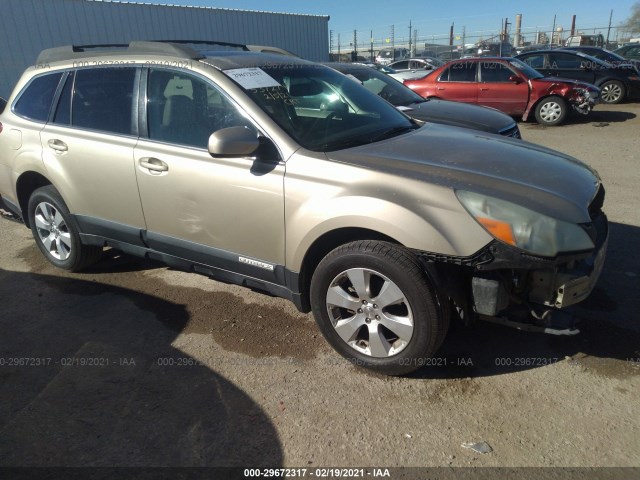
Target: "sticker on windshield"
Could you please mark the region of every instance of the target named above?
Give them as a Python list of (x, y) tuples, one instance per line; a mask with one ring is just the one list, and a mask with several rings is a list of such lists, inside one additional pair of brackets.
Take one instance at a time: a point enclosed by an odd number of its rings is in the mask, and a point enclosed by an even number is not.
[(271, 87), (278, 87), (280, 84), (260, 68), (242, 68), (238, 69), (233, 69), (224, 71), (225, 74), (234, 80), (247, 90)]

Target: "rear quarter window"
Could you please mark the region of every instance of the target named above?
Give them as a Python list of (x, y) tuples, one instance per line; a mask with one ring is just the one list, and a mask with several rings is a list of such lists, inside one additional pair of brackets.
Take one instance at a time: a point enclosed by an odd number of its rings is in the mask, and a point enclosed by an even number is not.
[(20, 95), (13, 108), (14, 113), (22, 117), (32, 120), (43, 122), (47, 121), (55, 93), (63, 73), (59, 72), (36, 77), (31, 81)]

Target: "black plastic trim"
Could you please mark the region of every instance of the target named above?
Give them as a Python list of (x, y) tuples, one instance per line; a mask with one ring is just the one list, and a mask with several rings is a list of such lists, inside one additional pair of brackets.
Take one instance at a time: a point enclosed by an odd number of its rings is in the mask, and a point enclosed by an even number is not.
[(115, 241), (121, 243), (129, 244), (135, 246), (146, 247), (142, 240), (141, 234), (142, 228), (122, 224), (98, 218), (81, 215), (72, 215), (76, 222), (81, 233), (84, 234), (83, 239), (87, 236), (91, 236), (102, 240), (102, 244), (109, 241)]
[[(143, 239), (150, 249), (176, 257), (187, 259), (202, 264), (248, 276), (281, 285), (285, 285), (284, 267), (280, 265), (232, 252), (152, 232), (143, 232)], [(250, 261), (272, 266), (271, 270), (240, 261), (240, 257), (246, 258)]]

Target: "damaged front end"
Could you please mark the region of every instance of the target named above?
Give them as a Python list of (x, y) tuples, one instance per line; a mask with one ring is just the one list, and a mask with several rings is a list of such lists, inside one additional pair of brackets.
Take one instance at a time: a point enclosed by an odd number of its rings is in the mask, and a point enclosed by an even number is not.
[[(608, 239), (608, 221), (602, 210), (604, 190), (601, 186), (588, 211), (592, 222), (578, 225), (593, 246), (588, 249), (578, 248), (574, 251), (562, 251), (552, 256), (537, 255), (497, 238), (470, 258), (443, 258), (421, 252), (419, 256), (428, 275), (448, 293), (465, 323), (480, 319), (524, 330), (567, 335), (578, 333), (572, 316), (562, 310), (586, 299), (593, 289), (601, 273), (605, 258)], [(473, 205), (470, 211), (478, 218)]]
[(573, 110), (580, 115), (588, 115), (596, 104), (599, 102), (600, 94), (600, 89), (594, 86), (588, 87), (580, 87), (574, 88), (568, 97), (569, 102)]

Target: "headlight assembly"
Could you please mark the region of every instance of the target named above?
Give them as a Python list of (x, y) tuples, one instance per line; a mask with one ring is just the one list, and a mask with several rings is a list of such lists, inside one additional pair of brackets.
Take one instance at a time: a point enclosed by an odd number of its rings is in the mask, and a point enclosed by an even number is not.
[(594, 244), (585, 230), (578, 225), (558, 220), (509, 202), (481, 194), (465, 191), (455, 191), (458, 199), (474, 218), (494, 237), (503, 242), (539, 256), (553, 257), (562, 252), (568, 252), (588, 250), (594, 248)]

